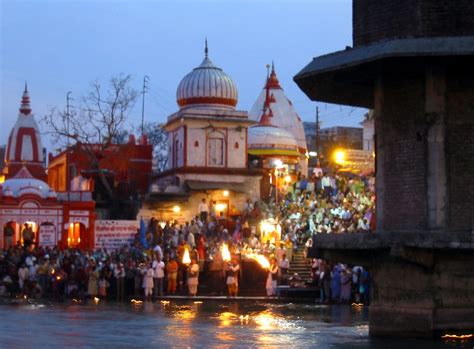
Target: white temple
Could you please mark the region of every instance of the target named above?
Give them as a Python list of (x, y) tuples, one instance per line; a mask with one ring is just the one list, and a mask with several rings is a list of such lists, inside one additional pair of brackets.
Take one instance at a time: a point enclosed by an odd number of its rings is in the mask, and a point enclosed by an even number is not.
[(177, 103), (180, 108), (177, 112), (170, 115), (164, 128), (168, 133), (168, 169), (157, 178), (140, 214), (144, 217), (178, 218), (188, 220), (198, 214), (198, 205), (204, 197), (212, 206), (218, 218), (229, 218), (242, 212), (247, 200), (254, 201), (260, 199), (260, 171), (248, 170), (247, 141), (247, 129), (256, 122), (248, 119), (247, 111), (236, 110), (238, 94), (234, 81), (220, 68), (214, 65), (209, 58), (206, 43), (205, 56), (201, 64), (184, 77), (177, 88)]
[(307, 153), (307, 147), (303, 123), (290, 101), (285, 94), (277, 78), (274, 66), (272, 63), (272, 69), (269, 77), (268, 77), (265, 85), (249, 113), (249, 119), (259, 122), (262, 117), (262, 110), (268, 107), (271, 109), (271, 115), (269, 118), (271, 124), (289, 132), (294, 138), (297, 144), (300, 157), (298, 170), (301, 174), (306, 175), (308, 170)]

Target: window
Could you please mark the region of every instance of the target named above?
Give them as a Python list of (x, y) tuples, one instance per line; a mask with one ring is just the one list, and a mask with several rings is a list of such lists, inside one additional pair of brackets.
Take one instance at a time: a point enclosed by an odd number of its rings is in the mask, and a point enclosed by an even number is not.
[(239, 149), (239, 143), (237, 142), (235, 142), (234, 147), (235, 149)]
[(210, 138), (208, 141), (208, 165), (211, 166), (223, 166), (224, 164), (224, 140), (221, 138)]
[(197, 141), (194, 142), (194, 147), (199, 147), (199, 142)]

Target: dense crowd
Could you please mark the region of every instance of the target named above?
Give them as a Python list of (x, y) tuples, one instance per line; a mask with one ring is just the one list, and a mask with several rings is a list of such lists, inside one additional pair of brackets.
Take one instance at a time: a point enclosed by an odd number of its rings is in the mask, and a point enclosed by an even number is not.
[[(226, 288), (228, 296), (237, 296), (242, 278), (242, 261), (247, 258), (258, 261), (267, 272), (265, 285), (268, 296), (276, 296), (280, 285), (297, 287), (307, 283), (320, 289), (320, 302), (369, 301), (370, 274), (361, 267), (336, 264), (310, 258), (313, 234), (370, 232), (374, 230), (375, 217), (373, 208), (375, 199), (373, 178), (351, 178), (340, 175), (331, 176), (326, 175), (307, 179), (303, 176), (282, 188), (278, 196), (282, 199), (247, 203), (245, 211), (240, 217), (232, 219), (217, 216), (212, 207), (203, 199), (193, 220), (182, 224), (175, 222), (160, 222), (152, 217), (144, 235), (138, 232), (132, 246), (126, 246), (116, 251), (83, 251), (75, 249), (62, 250), (18, 245), (0, 253), (0, 295), (52, 296), (58, 298), (69, 297), (73, 298), (96, 297), (122, 301), (126, 298), (144, 296), (149, 298), (166, 294), (188, 293), (192, 296), (197, 294), (201, 272), (206, 272), (209, 294), (224, 294)], [(313, 280), (303, 280), (290, 272), (293, 256), (298, 247), (304, 247)], [(274, 229), (270, 233), (262, 231), (261, 221), (274, 221)]]

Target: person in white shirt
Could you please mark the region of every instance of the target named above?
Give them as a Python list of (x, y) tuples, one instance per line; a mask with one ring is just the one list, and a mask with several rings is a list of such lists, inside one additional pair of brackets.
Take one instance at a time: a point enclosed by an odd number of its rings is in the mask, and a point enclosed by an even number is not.
[(195, 238), (193, 233), (191, 232), (190, 231), (187, 237), (187, 242), (193, 250), (195, 247)]
[(29, 278), (29, 271), (24, 262), (18, 270), (18, 281), (20, 290), (23, 292), (25, 284)]
[(116, 285), (117, 291), (116, 298), (117, 302), (123, 302), (124, 300), (124, 286), (126, 273), (124, 267), (123, 263), (118, 263), (114, 269), (114, 275), (116, 279)]
[(332, 189), (331, 182), (331, 178), (327, 175), (329, 174), (325, 173), (321, 180), (321, 184), (322, 188), (324, 191), (325, 197), (328, 198), (330, 197)]
[(157, 255), (157, 256), (154, 261), (153, 260), (152, 266), (154, 273), (154, 296), (162, 296), (163, 294), (163, 283), (165, 275), (165, 265), (163, 261), (161, 259), (161, 255)]
[(210, 211), (209, 206), (206, 202), (206, 200), (204, 197), (198, 207), (198, 210), (200, 215), (200, 219), (202, 222), (206, 222), (208, 218), (209, 212)]
[(153, 249), (153, 250), (156, 256), (157, 253), (160, 257), (161, 258), (163, 257), (163, 253), (161, 247), (158, 245), (156, 245)]

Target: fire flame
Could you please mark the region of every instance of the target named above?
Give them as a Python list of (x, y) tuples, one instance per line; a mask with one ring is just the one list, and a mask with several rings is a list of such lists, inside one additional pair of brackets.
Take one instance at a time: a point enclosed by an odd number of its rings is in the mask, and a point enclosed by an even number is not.
[(264, 255), (252, 253), (247, 254), (247, 257), (253, 259), (259, 263), (264, 269), (269, 269), (270, 267), (270, 263), (266, 257)]
[(227, 244), (224, 243), (222, 247), (222, 255), (223, 261), (227, 262), (231, 260), (231, 257), (230, 252), (228, 248)]
[(188, 266), (191, 262), (190, 256), (189, 252), (187, 248), (185, 248), (184, 253), (182, 259), (182, 263), (184, 264), (188, 264)]

